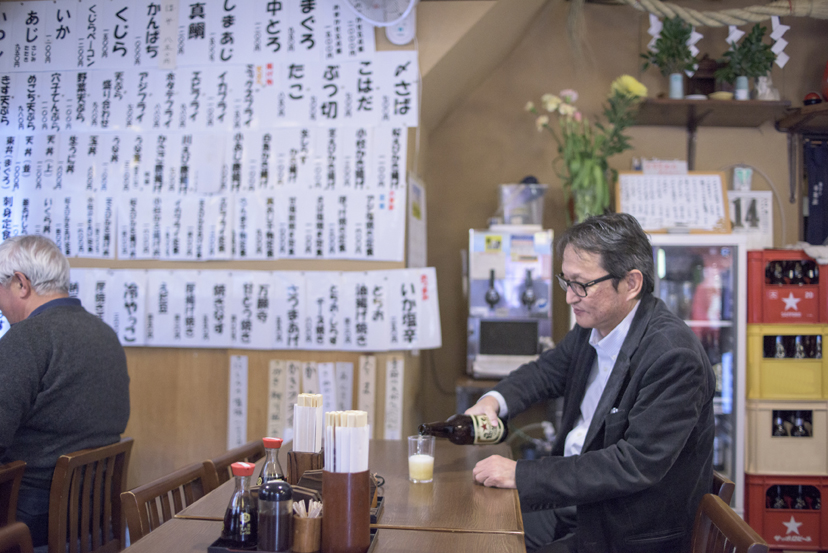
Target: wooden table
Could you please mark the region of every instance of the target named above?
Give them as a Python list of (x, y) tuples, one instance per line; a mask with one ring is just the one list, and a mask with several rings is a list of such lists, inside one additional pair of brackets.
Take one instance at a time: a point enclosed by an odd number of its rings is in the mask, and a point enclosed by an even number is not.
[[(436, 553), (456, 553), (460, 551), (472, 551), (480, 553), (525, 553), (523, 536), (516, 534), (493, 534), (440, 532), (421, 530), (405, 530), (379, 529), (371, 553), (418, 553), (425, 551)], [(205, 553), (208, 546), (216, 540), (222, 530), (222, 522), (200, 520), (172, 519), (144, 537), (126, 550), (130, 553)]]
[[(370, 445), (369, 469), (386, 479), (382, 489), (383, 508), (377, 525), (372, 525), (378, 532), (372, 553), (428, 551), (451, 553), (466, 551), (525, 553), (523, 527), (517, 491), (490, 488), (474, 483), (471, 472), (477, 461), (493, 454), (512, 456), (508, 446), (458, 446), (443, 440), (436, 440), (434, 482), (427, 484), (414, 484), (408, 481), (407, 446), (406, 440), (396, 441), (373, 440)], [(129, 548), (130, 553), (203, 551), (220, 535), (224, 513), (235, 485), (231, 480), (178, 513), (174, 519), (164, 524)]]
[[(457, 446), (445, 440), (436, 440), (434, 482), (427, 484), (413, 484), (408, 479), (407, 444), (405, 440), (372, 440), (370, 446), (369, 469), (386, 479), (382, 488), (383, 508), (376, 528), (428, 528), (471, 532), (524, 534), (517, 491), (483, 487), (473, 481), (472, 470), (477, 461), (494, 454), (511, 457), (511, 452), (506, 445), (486, 446)], [(178, 513), (175, 518), (221, 521), (234, 488), (232, 479)]]

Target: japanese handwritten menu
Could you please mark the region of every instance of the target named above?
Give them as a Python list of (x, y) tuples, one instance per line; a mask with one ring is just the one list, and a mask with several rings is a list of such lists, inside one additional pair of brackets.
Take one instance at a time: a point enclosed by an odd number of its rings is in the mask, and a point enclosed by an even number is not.
[(721, 173), (693, 173), (676, 175), (666, 174), (621, 173), (619, 177), (618, 190), (618, 210), (633, 215), (645, 230), (662, 230), (672, 228), (682, 228), (690, 230), (714, 232), (730, 232), (730, 219), (727, 211), (726, 194)]
[(311, 258), (402, 261), (406, 197), (407, 128), (419, 124), (419, 59), (415, 51), (375, 51), (374, 30), (336, 0), (206, 0), (194, 2), (107, 0), (0, 2), (0, 132), (3, 147), (0, 162), (0, 201), (3, 205), (0, 240), (19, 234), (43, 234), (55, 240), (68, 257), (181, 260)]
[[(267, 350), (386, 351), (438, 348), (442, 345), (435, 269), (424, 268), (358, 272), (310, 271), (131, 270), (72, 268), (71, 273), (70, 295), (79, 298), (85, 308), (111, 326), (125, 346), (261, 349)], [(302, 366), (303, 380), (316, 393), (330, 393), (331, 401), (347, 406), (347, 399), (335, 400), (337, 390), (352, 388), (355, 368), (346, 364), (323, 364)], [(281, 373), (288, 382), (295, 370), (288, 365)]]

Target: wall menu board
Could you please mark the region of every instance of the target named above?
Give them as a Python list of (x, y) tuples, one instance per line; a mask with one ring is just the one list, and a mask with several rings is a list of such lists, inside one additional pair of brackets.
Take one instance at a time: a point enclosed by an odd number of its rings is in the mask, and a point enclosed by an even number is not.
[[(274, 350), (362, 351), (372, 352), (438, 348), (442, 345), (436, 275), (434, 268), (402, 269), (358, 272), (312, 271), (143, 270), (71, 268), (70, 295), (81, 300), (83, 306), (114, 329), (124, 346), (196, 348), (228, 348)], [(0, 336), (9, 326), (3, 321)]]
[(636, 217), (643, 229), (649, 232), (666, 232), (670, 229), (683, 229), (690, 232), (731, 233), (727, 196), (726, 181), (722, 172), (690, 172), (686, 174), (649, 174), (630, 172), (620, 172), (616, 189), (616, 211), (628, 213)]
[[(374, 30), (341, 3), (330, 0), (208, 0), (186, 3), (169, 0), (61, 0), (0, 3), (0, 200), (0, 240), (19, 234), (43, 234), (54, 240), (68, 257), (179, 260), (310, 258), (403, 261), (408, 127), (418, 125), (419, 72), (417, 51), (375, 51)], [(167, 52), (162, 38), (175, 37), (176, 47)]]

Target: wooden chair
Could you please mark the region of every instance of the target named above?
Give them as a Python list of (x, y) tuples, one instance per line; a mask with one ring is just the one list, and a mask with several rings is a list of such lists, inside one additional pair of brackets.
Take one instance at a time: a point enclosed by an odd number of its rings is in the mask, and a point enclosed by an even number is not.
[(713, 482), (712, 493), (720, 497), (729, 506), (735, 489), (735, 483), (722, 474), (714, 470), (713, 475)]
[(23, 475), (26, 465), (25, 461), (14, 461), (5, 465), (0, 465), (0, 527), (16, 522), (16, 515), (18, 495)]
[(194, 463), (159, 479), (121, 494), (121, 502), (126, 518), (132, 544), (167, 521), (184, 508), (202, 497), (213, 489), (206, 481), (204, 463)]
[(235, 462), (244, 461), (253, 463), (265, 456), (265, 450), (262, 440), (254, 440), (231, 450), (210, 460), (204, 461), (205, 473), (212, 490), (231, 479), (232, 475), (230, 465)]
[(691, 553), (767, 553), (769, 548), (766, 542), (718, 496), (711, 494), (705, 494), (697, 511), (693, 532)]
[(59, 457), (55, 469), (50, 492), (49, 511), (49, 530), (48, 553), (60, 553), (117, 552), (123, 548), (125, 532), (119, 494), (126, 489), (127, 471), (133, 443), (133, 438), (123, 438), (117, 443), (107, 446), (82, 450)]
[(21, 522), (13, 522), (0, 528), (0, 553), (33, 553), (33, 544), (30, 532), (28, 526)]

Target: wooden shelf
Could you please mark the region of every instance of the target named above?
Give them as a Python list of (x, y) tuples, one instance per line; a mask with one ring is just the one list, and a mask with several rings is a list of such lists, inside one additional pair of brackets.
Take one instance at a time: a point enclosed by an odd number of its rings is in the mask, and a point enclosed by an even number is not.
[(776, 125), (778, 130), (787, 132), (808, 133), (828, 133), (828, 102), (822, 103), (790, 109), (783, 117), (778, 120)]
[(691, 131), (700, 126), (715, 127), (757, 127), (767, 121), (776, 121), (784, 115), (790, 106), (790, 101), (775, 101), (753, 100), (738, 101), (734, 100), (697, 100), (648, 98), (641, 104), (636, 120), (636, 125), (653, 126), (675, 126), (684, 127)]
[(682, 127), (687, 130), (687, 157), (688, 169), (694, 170), (697, 130), (698, 126), (715, 127), (757, 127), (768, 121), (776, 121), (784, 115), (790, 106), (790, 101), (740, 100), (703, 100), (648, 98), (642, 102), (636, 117), (636, 124), (642, 126), (667, 126)]

